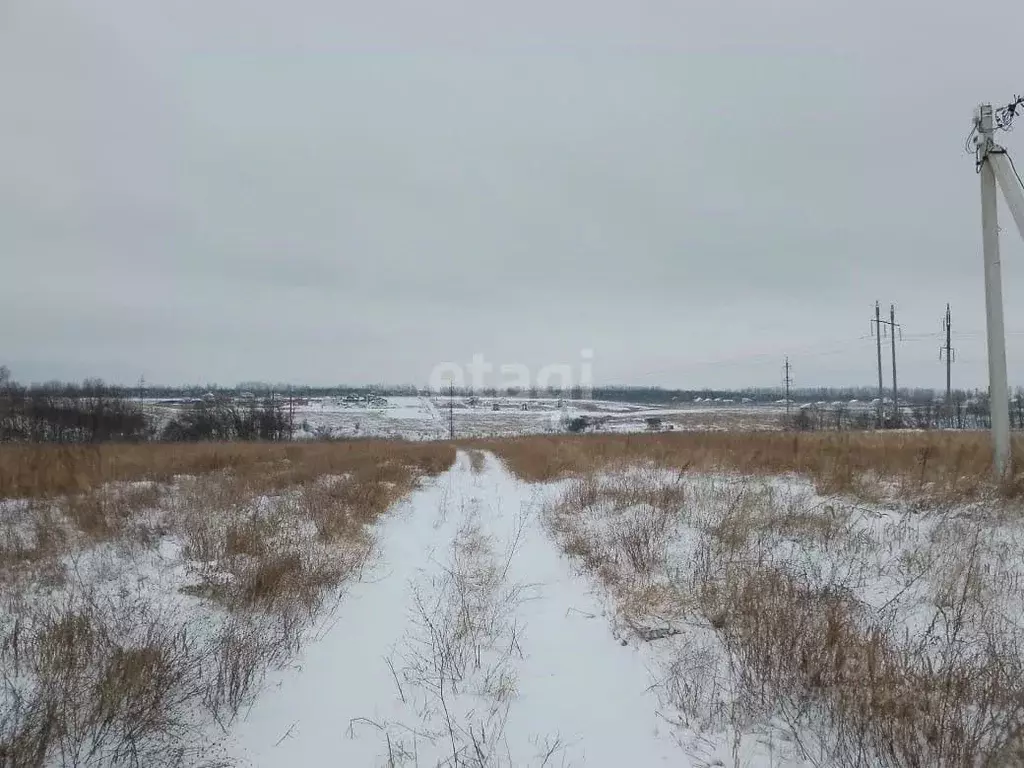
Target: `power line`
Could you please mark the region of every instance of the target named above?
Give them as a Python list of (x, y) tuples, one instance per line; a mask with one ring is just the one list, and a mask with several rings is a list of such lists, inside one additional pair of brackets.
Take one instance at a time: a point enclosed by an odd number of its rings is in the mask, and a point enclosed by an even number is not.
[(1005, 155), (1009, 162), (1012, 170), (1017, 179), (1018, 182), (1023, 189), (1024, 187), (1024, 182), (1016, 168), (1011, 155), (1004, 149), (1001, 153)]
[(1003, 107), (997, 109), (993, 111), (994, 127), (999, 130), (1011, 131), (1013, 121), (1017, 114), (1018, 110), (1024, 111), (1024, 96), (1015, 95), (1013, 101)]
[[(751, 352), (738, 354), (726, 357), (708, 358), (684, 362), (668, 367), (645, 371), (636, 375), (646, 377), (671, 373), (676, 373), (687, 369), (704, 367), (747, 364), (760, 361), (769, 362), (773, 359), (777, 360), (777, 353), (765, 352)], [(833, 355), (848, 354), (852, 346), (869, 339), (868, 335), (842, 339), (836, 339), (809, 344), (789, 351), (797, 353), (801, 356), (815, 358)]]

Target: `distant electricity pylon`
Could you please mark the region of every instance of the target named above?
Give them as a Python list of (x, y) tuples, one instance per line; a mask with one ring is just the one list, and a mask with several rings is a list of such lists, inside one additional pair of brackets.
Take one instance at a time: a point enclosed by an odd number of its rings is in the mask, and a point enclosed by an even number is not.
[(788, 356), (786, 356), (784, 366), (784, 374), (785, 396), (787, 417), (790, 413), (790, 388), (792, 383), (791, 372), (791, 368)]
[(872, 333), (876, 339), (878, 386), (878, 399), (879, 403), (877, 419), (879, 428), (883, 425), (884, 409), (884, 389), (882, 365), (881, 340), (887, 332), (886, 327), (891, 331), (892, 355), (893, 394), (893, 423), (898, 424), (900, 420), (899, 415), (897, 378), (896, 357), (896, 334), (901, 332), (900, 325), (895, 322), (895, 312), (894, 305), (890, 305), (890, 317), (888, 321), (881, 319), (879, 302), (876, 301), (875, 316), (872, 320)]
[(982, 235), (986, 301), (990, 413), (992, 427), (994, 471), (1001, 480), (1008, 472), (1010, 459), (1009, 398), (1007, 378), (997, 203), (997, 182), (1020, 233), (1024, 237), (1024, 186), (1007, 151), (994, 140), (995, 130), (1008, 130), (1014, 118), (1024, 105), (1024, 97), (1016, 96), (1013, 102), (994, 111), (991, 104), (981, 104), (975, 111), (972, 131), (968, 139), (974, 141), (975, 166), (980, 178), (982, 221)]
[(901, 422), (898, 400), (897, 371), (896, 360), (896, 335), (898, 331), (902, 341), (901, 328), (895, 321), (895, 312), (894, 305), (890, 304), (890, 319), (889, 323), (891, 334), (892, 371), (893, 391), (893, 418), (895, 427), (900, 426)]
[(955, 351), (951, 346), (951, 314), (950, 305), (947, 303), (946, 313), (943, 322), (943, 329), (945, 333), (945, 345), (940, 348), (939, 357), (940, 361), (944, 360), (946, 364), (946, 391), (945, 404), (947, 411), (951, 411), (952, 404), (951, 383), (951, 364), (955, 359)]
[(289, 383), (288, 390), (288, 424), (289, 440), (294, 440), (294, 401), (292, 385)]
[(455, 394), (454, 385), (454, 381), (450, 381), (449, 394), (449, 440), (455, 440), (454, 417), (454, 400)]
[(880, 316), (880, 306), (878, 301), (876, 301), (875, 310), (875, 316), (872, 322), (872, 335), (876, 336), (877, 358), (878, 394), (878, 401), (877, 426), (881, 429), (882, 423), (884, 396), (884, 389), (882, 371), (881, 342), (882, 334), (882, 322)]

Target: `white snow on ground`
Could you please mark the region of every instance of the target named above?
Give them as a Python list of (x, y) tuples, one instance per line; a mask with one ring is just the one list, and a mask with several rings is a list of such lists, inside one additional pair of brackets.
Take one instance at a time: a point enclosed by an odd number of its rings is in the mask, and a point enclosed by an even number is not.
[[(616, 493), (601, 498), (596, 491), (583, 512), (576, 500), (587, 496), (586, 486), (569, 487), (566, 497), (575, 511), (562, 521), (559, 537), (577, 552), (600, 551), (613, 590), (621, 586), (620, 604), (646, 607), (631, 617), (622, 612), (612, 615), (646, 660), (667, 717), (679, 722), (676, 737), (693, 765), (802, 766), (835, 764), (838, 747), (830, 720), (808, 707), (798, 719), (770, 698), (757, 700), (725, 639), (689, 599), (709, 577), (724, 585), (727, 574), (773, 570), (818, 594), (847, 596), (853, 621), (860, 626), (879, 628), (895, 649), (913, 655), (938, 676), (954, 652), (983, 656), (986, 647), (1019, 647), (1024, 602), (1020, 588), (1024, 562), (1019, 516), (982, 504), (923, 511), (904, 504), (861, 504), (847, 497), (819, 495), (809, 480), (795, 476), (753, 477), (723, 473), (686, 475), (645, 465), (605, 472), (592, 478), (594, 485)], [(663, 500), (678, 497), (684, 515), (671, 517), (664, 541), (633, 537), (656, 529), (659, 512), (644, 493), (654, 488)], [(623, 545), (647, 540), (650, 570), (631, 571), (632, 550)], [(683, 590), (679, 598), (657, 601), (658, 588)], [(740, 537), (729, 526), (730, 518), (750, 527)], [(969, 703), (958, 721), (974, 727)], [(797, 605), (786, 607), (797, 621)], [(1003, 668), (1014, 663), (1010, 654)]]
[[(452, 410), (447, 396), (390, 396), (371, 403), (347, 401), (336, 397), (313, 398), (297, 402), (293, 407), (297, 438), (333, 437), (338, 438), (363, 437), (420, 440), (445, 439), (449, 433), (449, 415), (453, 418), (457, 437), (492, 437), (566, 432), (566, 423), (574, 416), (587, 416), (590, 431), (628, 433), (649, 431), (648, 418), (662, 418), (665, 428), (696, 430), (777, 428), (785, 409), (775, 405), (689, 405), (668, 404), (663, 407), (642, 404), (592, 400), (561, 400), (550, 398), (523, 398), (501, 397), (476, 398), (456, 397)], [(184, 405), (153, 400), (147, 402), (147, 412), (160, 423), (168, 421)]]
[[(338, 765), (366, 766), (387, 764), (389, 747), (398, 764), (451, 764), (453, 750), (488, 749), (500, 765), (575, 765), (604, 766), (679, 764), (682, 756), (670, 729), (658, 715), (658, 700), (650, 690), (651, 678), (639, 653), (614, 638), (599, 595), (571, 567), (542, 528), (538, 514), (541, 503), (558, 489), (521, 484), (489, 455), (481, 473), (474, 473), (468, 455), (460, 453), (454, 468), (414, 494), (379, 525), (379, 562), (347, 595), (329, 632), (306, 648), (297, 668), (279, 673), (234, 732), (230, 752), (243, 762), (262, 767)], [(490, 619), (471, 633), (475, 639), (468, 659), (450, 660), (460, 652), (431, 644), (427, 625), (443, 626), (452, 575), (462, 568), (465, 552), (483, 552), (480, 540), (489, 541), (495, 567), (455, 596), (465, 602), (466, 592)], [(453, 674), (447, 685), (431, 685), (431, 674), (449, 662), (463, 674)], [(476, 544), (458, 554), (458, 542), (478, 525)], [(460, 632), (446, 638), (457, 646)]]
[[(815, 744), (816, 732), (775, 719), (770, 710), (748, 713), (737, 702), (733, 657), (707, 620), (696, 614), (647, 615), (642, 629), (615, 612), (609, 592), (565, 557), (542, 518), (542, 510), (579, 481), (537, 485), (519, 482), (492, 455), (460, 453), (452, 469), (424, 484), (377, 522), (374, 564), (348, 584), (335, 611), (326, 611), (295, 663), (271, 673), (257, 700), (224, 733), (199, 709), (181, 714), (199, 734), (188, 753), (253, 766), (487, 765), (492, 766), (825, 765), (826, 744)], [(736, 566), (755, 563), (790, 575), (811, 588), (851, 595), (871, 621), (896, 628), (906, 647), (928, 639), (938, 662), (948, 634), (944, 608), (950, 596), (964, 594), (972, 567), (979, 576), (986, 621), (969, 614), (955, 642), (984, 643), (991, 635), (1015, 646), (1020, 637), (1024, 536), (1018, 518), (981, 505), (932, 511), (819, 495), (808, 480), (792, 476), (754, 478), (722, 473), (685, 475), (644, 465), (600, 474), (595, 482), (622, 489), (627, 500), (648, 486), (672, 492), (686, 510), (671, 530), (664, 561), (649, 577), (652, 584), (683, 584), (705, 554)], [(211, 580), (220, 564), (187, 560), (180, 539), (167, 532), (152, 549), (101, 544), (69, 555), (67, 586), (39, 586), (34, 598), (57, 606), (71, 599), (102, 599), (104, 624), (129, 640), (158, 615), (186, 623), (190, 642), (215, 634), (225, 615), (181, 588)], [(643, 521), (649, 504), (606, 499), (574, 519), (577, 530), (613, 544), (623, 521)], [(753, 500), (767, 527), (728, 549), (715, 546), (713, 531), (743, 499)], [(17, 524), (28, 502), (7, 500), (0, 509)], [(173, 505), (151, 511), (150, 527), (157, 532)], [(32, 532), (15, 524), (12, 536), (23, 539)], [(147, 609), (130, 623), (123, 620), (141, 605)], [(15, 689), (32, 682), (14, 676)], [(652, 640), (647, 630), (666, 631)], [(262, 496), (254, 506), (275, 502)]]

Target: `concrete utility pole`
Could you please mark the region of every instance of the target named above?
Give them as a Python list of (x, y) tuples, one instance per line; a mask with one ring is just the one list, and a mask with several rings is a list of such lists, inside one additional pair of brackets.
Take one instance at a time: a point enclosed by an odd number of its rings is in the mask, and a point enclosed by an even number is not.
[(790, 374), (791, 368), (788, 357), (786, 355), (784, 369), (785, 367), (785, 392), (787, 415), (788, 417), (790, 413), (790, 388), (792, 380)]
[(882, 323), (880, 315), (880, 306), (878, 301), (876, 301), (875, 312), (875, 317), (872, 322), (877, 344), (877, 363), (878, 385), (878, 398), (879, 402), (877, 418), (879, 428), (882, 427), (884, 404), (884, 390), (882, 370), (882, 354), (881, 349), (882, 327)]
[(890, 319), (889, 323), (891, 334), (893, 397), (893, 418), (895, 427), (900, 426), (901, 420), (898, 402), (897, 372), (896, 363), (896, 334), (899, 327), (895, 321), (895, 315), (894, 304), (890, 305)]
[(951, 346), (951, 314), (950, 305), (947, 303), (946, 315), (943, 321), (943, 328), (945, 332), (946, 339), (945, 346), (940, 348), (940, 362), (944, 357), (946, 364), (946, 390), (945, 405), (947, 413), (951, 413), (952, 404), (951, 385), (951, 364), (955, 356), (955, 352)]
[(998, 479), (1004, 478), (1009, 468), (1010, 448), (1008, 387), (1007, 377), (997, 210), (996, 172), (994, 158), (1006, 156), (999, 154), (1001, 148), (994, 143), (993, 111), (990, 104), (982, 104), (975, 115), (977, 162), (981, 190), (982, 234), (986, 300), (990, 415), (992, 428), (994, 469)]
[(294, 402), (292, 386), (289, 384), (288, 391), (289, 427), (288, 425), (289, 433), (289, 439), (290, 441), (294, 439)]
[(450, 382), (449, 397), (449, 440), (455, 440), (454, 419), (454, 381)]
[(896, 373), (896, 352), (895, 347), (896, 335), (900, 327), (895, 321), (895, 315), (894, 304), (890, 308), (890, 320), (881, 320), (879, 304), (876, 300), (875, 317), (872, 321), (873, 328), (876, 338), (876, 343), (878, 370), (878, 388), (879, 394), (878, 425), (881, 429), (884, 425), (884, 388), (882, 372), (881, 340), (886, 326), (890, 329), (892, 341), (893, 398), (893, 425), (898, 424), (900, 420), (898, 406), (898, 393)]

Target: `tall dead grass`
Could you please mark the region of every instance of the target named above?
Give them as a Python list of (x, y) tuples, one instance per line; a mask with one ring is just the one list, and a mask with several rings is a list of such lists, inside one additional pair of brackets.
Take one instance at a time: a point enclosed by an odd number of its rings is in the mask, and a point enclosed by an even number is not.
[[(991, 444), (987, 433), (967, 432), (823, 433), (695, 432), (647, 435), (533, 436), (513, 439), (476, 441), (471, 444), (497, 453), (522, 480), (539, 482), (642, 462), (675, 469), (736, 471), (748, 475), (800, 474), (811, 479), (821, 493), (850, 493), (875, 499), (882, 483), (899, 495), (966, 500), (998, 491), (1007, 496), (1018, 496), (1024, 488), (1024, 476), (1018, 476), (998, 489), (993, 484)], [(1024, 456), (1024, 441), (1014, 438), (1014, 455)]]
[(887, 513), (893, 520), (883, 525), (869, 509), (820, 499), (812, 490), (753, 476), (680, 475), (647, 465), (581, 476), (547, 512), (546, 519), (565, 551), (605, 584), (615, 602), (617, 620), (642, 641), (673, 637), (675, 655), (659, 687), (687, 724), (714, 729), (731, 726), (738, 734), (753, 723), (786, 722), (796, 756), (823, 766), (893, 766), (1019, 765), (1024, 761), (1024, 656), (1020, 626), (1021, 532), (1002, 516), (967, 519), (948, 514)]
[(187, 743), (195, 719), (187, 704), (201, 697), (204, 681), (199, 639), (156, 607), (127, 595), (109, 597), (90, 587), (57, 606), (40, 607), (17, 617), (3, 637), (2, 658), (5, 675), (2, 691), (6, 709), (0, 717), (0, 764), (12, 766), (65, 765), (147, 765), (166, 757), (169, 745), (196, 761), (204, 745)]
[(168, 482), (180, 475), (201, 475), (229, 469), (237, 476), (264, 483), (269, 490), (304, 484), (321, 475), (352, 471), (354, 467), (384, 465), (394, 461), (415, 466), (424, 474), (435, 474), (450, 466), (453, 460), (453, 448), (445, 443), (409, 443), (379, 440), (362, 440), (349, 442), (259, 443), (166, 443), (75, 445), (0, 444), (0, 498), (32, 498), (90, 491), (109, 483), (142, 480)]
[[(527, 524), (526, 516), (517, 517), (510, 543), (500, 549), (495, 538), (485, 530), (479, 507), (471, 505), (463, 509), (464, 516), (453, 535), (447, 560), (412, 584), (414, 609), (408, 632), (387, 661), (395, 682), (396, 692), (409, 721), (380, 721), (358, 718), (349, 725), (353, 736), (357, 725), (369, 725), (381, 732), (387, 744), (382, 763), (389, 766), (429, 764), (486, 768), (515, 765), (505, 738), (505, 727), (518, 686), (517, 661), (524, 656), (519, 642), (524, 629), (517, 616), (517, 608), (529, 597), (527, 585), (512, 581), (509, 566), (515, 556)], [(564, 746), (558, 737), (544, 740), (542, 753), (531, 765), (550, 765)]]
[[(82, 765), (196, 764), (203, 750), (201, 712), (225, 727), (258, 690), (267, 669), (291, 658), (346, 579), (358, 570), (373, 545), (369, 525), (427, 475), (437, 474), (455, 461), (452, 445), (368, 442), (315, 445), (106, 446), (84, 448), (4, 446), (0, 451), (0, 470), (4, 491), (25, 497), (3, 501), (5, 514), (0, 521), (0, 754), (1, 766)], [(172, 582), (170, 595), (150, 586), (170, 546), (173, 566), (187, 570), (186, 582)]]

